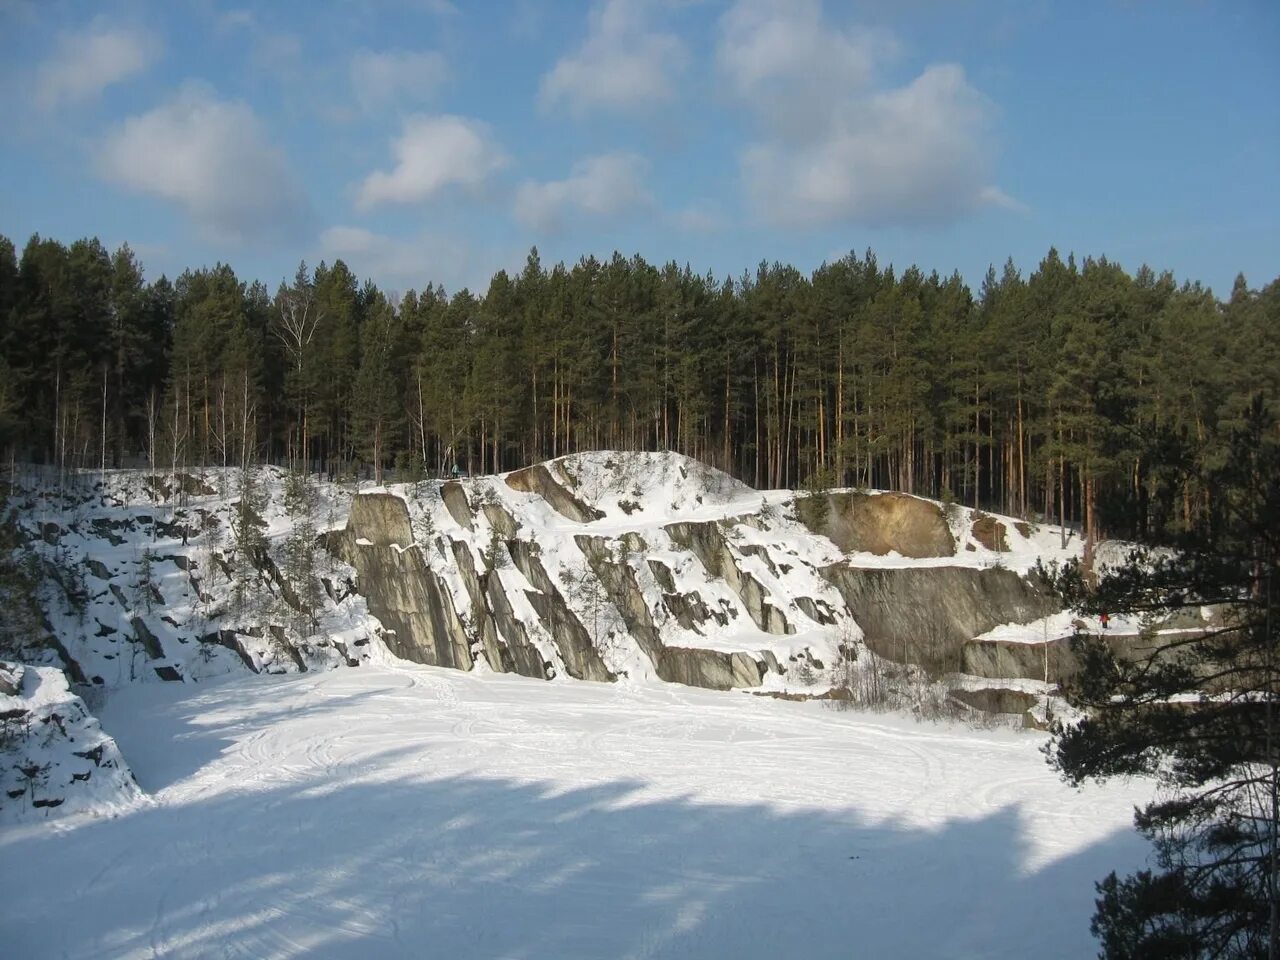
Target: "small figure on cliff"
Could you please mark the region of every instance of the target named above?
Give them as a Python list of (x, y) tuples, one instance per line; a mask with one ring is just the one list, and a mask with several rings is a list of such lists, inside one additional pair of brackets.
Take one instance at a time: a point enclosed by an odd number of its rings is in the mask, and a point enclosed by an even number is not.
[(1109, 614), (1105, 612), (1100, 614), (1100, 622), (1103, 630), (1109, 630)]

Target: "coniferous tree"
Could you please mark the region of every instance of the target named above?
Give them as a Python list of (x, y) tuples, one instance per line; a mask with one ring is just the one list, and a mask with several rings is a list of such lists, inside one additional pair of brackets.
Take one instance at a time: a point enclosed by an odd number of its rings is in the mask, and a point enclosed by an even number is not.
[[(1238, 405), (1254, 390), (1280, 391), (1280, 283), (1253, 290), (1241, 277), (1224, 304), (1203, 288), (1142, 267), (1133, 277), (1106, 260), (1063, 258), (1053, 249), (1025, 280), (1011, 263), (989, 272), (976, 297), (958, 276), (880, 266), (871, 250), (823, 265), (810, 276), (778, 263), (723, 281), (670, 262), (659, 269), (637, 256), (545, 266), (533, 249), (518, 277), (497, 273), (483, 297), (429, 283), (388, 306), (396, 324), (384, 382), (393, 416), (379, 440), (378, 471), (391, 464), (502, 470), (583, 449), (619, 448), (674, 449), (720, 466), (758, 486), (803, 486), (810, 474), (833, 468), (838, 482), (891, 487), (1080, 527), (1090, 544), (1106, 535), (1150, 536), (1194, 521), (1206, 508), (1208, 495), (1195, 474), (1168, 485), (1177, 467), (1151, 439), (1164, 429), (1186, 429), (1194, 458), (1206, 468), (1223, 461), (1225, 430), (1239, 423)], [(70, 246), (33, 236), (17, 260), (11, 244), (0, 242), (0, 342), (10, 453), (70, 468), (106, 464), (136, 453), (169, 465), (307, 461), (333, 470), (373, 454), (355, 426), (357, 381), (371, 382), (362, 328), (383, 296), (341, 262), (300, 270), (274, 297), (222, 264), (147, 283), (127, 246), (111, 256), (93, 239)]]
[[(1101, 640), (1076, 640), (1083, 670), (1065, 687), (1068, 700), (1088, 713), (1080, 723), (1057, 729), (1049, 758), (1071, 782), (1135, 774), (1156, 775), (1170, 793), (1136, 813), (1136, 825), (1155, 844), (1157, 868), (1119, 879), (1114, 873), (1101, 882), (1093, 926), (1107, 960), (1156, 957), (1255, 958), (1273, 956), (1280, 945), (1280, 851), (1276, 848), (1280, 826), (1280, 545), (1280, 437), (1273, 417), (1258, 399), (1228, 442), (1229, 455), (1217, 468), (1203, 469), (1200, 484), (1212, 492), (1205, 512), (1176, 541), (1176, 552), (1135, 552), (1125, 565), (1108, 571), (1094, 587), (1082, 569), (1071, 567), (1057, 578), (1066, 598), (1083, 611), (1140, 614), (1148, 618), (1148, 653), (1122, 658)], [(1173, 621), (1183, 629), (1156, 633)]]
[(382, 483), (384, 465), (392, 449), (399, 407), (393, 373), (392, 351), (397, 339), (397, 320), (391, 306), (382, 298), (378, 298), (371, 307), (362, 332), (362, 357), (352, 396), (351, 418), (357, 442), (357, 452), (373, 466), (375, 483)]

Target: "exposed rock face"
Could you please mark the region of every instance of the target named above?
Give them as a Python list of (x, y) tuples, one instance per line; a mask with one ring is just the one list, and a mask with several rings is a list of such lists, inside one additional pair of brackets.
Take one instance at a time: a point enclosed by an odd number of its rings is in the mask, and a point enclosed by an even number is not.
[(354, 497), (345, 535), (329, 538), (329, 544), (357, 571), (361, 593), (365, 596), (371, 613), (392, 633), (384, 639), (394, 655), (419, 663), (471, 670), (470, 641), (457, 614), (446, 585), (430, 567), (422, 550), (405, 548), (414, 543), (407, 505), (401, 498), (386, 494), (366, 494)]
[(1020, 690), (994, 687), (968, 690), (964, 689), (952, 690), (949, 695), (956, 700), (982, 712), (1000, 714), (1024, 714), (1043, 698)]
[(514, 663), (498, 637), (492, 615), (489, 611), (484, 587), (478, 574), (473, 557), (466, 543), (454, 539), (449, 545), (468, 598), (467, 614), (473, 635), (478, 635), (483, 652), (490, 667), (499, 672), (514, 672)]
[(612, 681), (616, 678), (605, 665), (588, 632), (568, 607), (560, 592), (552, 582), (539, 560), (534, 554), (532, 544), (524, 541), (511, 541), (508, 546), (513, 562), (535, 589), (526, 594), (541, 619), (547, 626), (564, 662), (566, 671), (575, 678), (602, 681)]
[(503, 507), (499, 504), (489, 503), (483, 503), (482, 508), (483, 512), (490, 525), (498, 534), (501, 539), (509, 541), (514, 539), (517, 535), (519, 525), (513, 516)]
[(917, 558), (954, 556), (956, 544), (941, 510), (935, 503), (905, 494), (895, 493), (866, 494), (855, 492), (837, 492), (808, 496), (799, 514), (811, 530), (829, 537), (843, 552), (867, 552), (880, 555), (896, 552), (905, 557)]
[(420, 549), (398, 551), (394, 546), (380, 547), (358, 547), (352, 564), (356, 569), (370, 610), (394, 635), (384, 638), (392, 652), (405, 659), (426, 664), (469, 670), (472, 665), (469, 639), (457, 614), (449, 592), (441, 580), (427, 564)]
[(761, 684), (763, 677), (761, 664), (746, 653), (726, 653), (698, 648), (667, 647), (662, 641), (631, 567), (614, 559), (609, 543), (602, 538), (580, 535), (574, 538), (612, 601), (620, 612), (628, 629), (654, 664), (656, 674), (663, 680), (722, 690), (737, 687), (755, 687)]
[(471, 511), (465, 491), (460, 483), (456, 481), (449, 481), (441, 485), (441, 494), (442, 500), (451, 517), (461, 526), (468, 530), (474, 529)]
[(1009, 679), (1025, 677), (1046, 680), (1051, 683), (1059, 683), (1076, 672), (1080, 666), (1071, 648), (1069, 639), (1057, 638), (1046, 643), (1016, 643), (997, 641), (970, 641), (964, 644), (961, 651), (961, 671), (974, 676), (996, 679)]
[[(33, 511), (22, 526), (56, 599), (47, 628), (70, 676), (86, 680), (74, 657), (89, 657), (89, 681), (98, 686), (153, 678), (200, 679), (233, 669), (275, 672), (357, 664), (378, 648), (368, 644), (383, 631), (391, 653), (409, 660), (467, 670), (481, 657), (496, 671), (607, 682), (627, 674), (720, 689), (765, 686), (775, 692), (830, 680), (823, 665), (838, 662), (841, 646), (863, 642), (882, 656), (919, 664), (935, 673), (961, 670), (990, 677), (978, 687), (998, 688), (1002, 678), (1041, 678), (1047, 651), (1053, 680), (1075, 668), (1069, 648), (973, 644), (974, 637), (1001, 623), (1032, 620), (1056, 605), (1021, 575), (1038, 558), (1065, 560), (1072, 551), (1049, 536), (1034, 538), (1016, 521), (903, 495), (840, 491), (800, 498), (787, 491), (755, 491), (679, 454), (584, 453), (500, 476), (426, 482), (363, 495), (317, 480), (311, 516), (348, 517), (345, 528), (324, 533), (319, 541), (354, 569), (318, 574), (296, 560), (301, 513), (283, 472), (266, 467), (245, 483), (215, 473), (201, 503), (167, 521), (124, 505), (136, 496), (124, 474), (108, 481), (119, 487), (106, 515), (99, 515), (102, 497), (86, 492), (75, 519)], [(216, 526), (235, 531), (247, 512), (262, 534), (248, 550), (231, 554), (226, 537), (204, 538)], [(910, 556), (908, 569), (884, 569), (865, 553)], [(136, 537), (156, 543), (143, 564), (127, 545)], [(957, 558), (954, 525), (970, 555)], [(984, 568), (998, 551), (1007, 570)]]
[[(936, 675), (958, 671), (991, 678), (1043, 677), (1043, 650), (1024, 644), (977, 644), (972, 639), (1002, 623), (1032, 621), (1058, 609), (1038, 583), (1009, 569), (962, 565), (883, 567), (830, 562), (831, 547), (817, 542), (812, 556), (796, 541), (794, 521), (775, 513), (757, 518), (747, 502), (733, 501), (719, 519), (684, 519), (653, 527), (573, 536), (581, 555), (568, 556), (562, 544), (540, 552), (539, 537), (564, 537), (562, 524), (543, 530), (545, 512), (523, 513), (524, 499), (509, 491), (535, 494), (565, 519), (587, 526), (603, 515), (594, 504), (619, 506), (611, 518), (633, 515), (620, 507), (621, 498), (640, 498), (642, 481), (631, 475), (611, 488), (599, 464), (567, 466), (555, 463), (513, 472), (501, 479), (443, 483), (440, 501), (462, 530), (415, 546), (407, 503), (387, 493), (356, 496), (339, 551), (357, 570), (370, 610), (395, 634), (388, 641), (392, 651), (411, 660), (466, 669), (481, 655), (493, 669), (533, 677), (614, 681), (614, 657), (645, 656), (659, 679), (715, 689), (761, 686), (770, 670), (785, 675), (789, 664), (826, 662), (850, 624), (871, 650), (888, 659), (920, 665)], [(939, 504), (907, 495), (847, 491), (806, 497), (800, 512), (810, 530), (821, 532), (845, 552), (895, 553), (914, 558), (954, 558), (957, 544)], [(1011, 521), (974, 512), (965, 515), (975, 543), (1007, 552)], [(606, 637), (592, 632), (599, 619), (586, 610), (583, 592), (565, 591), (562, 584), (597, 581), (614, 620)], [(1065, 644), (1049, 649), (1051, 681), (1075, 669), (1074, 658)], [(780, 639), (798, 633), (794, 619), (805, 627), (793, 650), (761, 637), (758, 650), (750, 647), (753, 629)], [(613, 490), (588, 503), (576, 496), (578, 475), (592, 490)], [(705, 510), (702, 498), (685, 489), (683, 502)], [(674, 493), (670, 511), (680, 514)]]
[(371, 493), (353, 497), (347, 528), (356, 538), (368, 540), (375, 546), (387, 546), (396, 544), (402, 547), (409, 547), (414, 541), (408, 508), (404, 500), (395, 495)]
[(782, 610), (773, 605), (765, 588), (754, 576), (740, 568), (719, 524), (714, 522), (685, 522), (668, 525), (665, 529), (673, 541), (694, 553), (711, 576), (723, 578), (733, 589), (758, 627), (766, 632), (781, 635), (795, 633)]
[(495, 571), (489, 571), (483, 578), (488, 609), (500, 635), (505, 642), (500, 654), (502, 670), (538, 679), (548, 679), (555, 674), (553, 666), (545, 661), (541, 653), (529, 638), (524, 625), (516, 616), (498, 575)]
[[(1047, 679), (1051, 683), (1060, 683), (1074, 675), (1079, 670), (1080, 664), (1070, 637), (1059, 637), (1044, 643), (1024, 643), (972, 640), (962, 646), (962, 672), (975, 676), (996, 679), (1011, 679), (1018, 678)], [(1118, 658), (1132, 658), (1149, 655), (1152, 642), (1136, 634), (1115, 634), (1102, 638)]]
[(508, 486), (517, 491), (538, 494), (557, 512), (569, 519), (582, 524), (601, 518), (604, 514), (580, 500), (554, 478), (546, 466), (540, 464), (516, 471), (506, 476), (505, 481)]
[(860, 568), (849, 564), (837, 564), (822, 570), (823, 576), (836, 586), (857, 623), (862, 627), (866, 644), (876, 653), (899, 662), (915, 662), (936, 673), (961, 670), (964, 645), (974, 637), (1002, 623), (1029, 622), (1058, 609), (1053, 599), (1030, 581), (1008, 570), (953, 567)]
[(130, 622), (134, 632), (134, 638), (144, 649), (148, 658), (154, 660), (164, 658), (164, 652), (159, 640), (149, 628), (141, 617), (133, 617)]

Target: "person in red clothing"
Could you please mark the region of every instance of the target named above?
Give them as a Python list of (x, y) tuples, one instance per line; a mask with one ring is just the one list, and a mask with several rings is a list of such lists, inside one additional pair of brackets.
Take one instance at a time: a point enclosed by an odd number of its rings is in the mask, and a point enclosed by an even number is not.
[(1109, 629), (1109, 613), (1104, 612), (1100, 614), (1100, 622), (1103, 629), (1105, 630)]

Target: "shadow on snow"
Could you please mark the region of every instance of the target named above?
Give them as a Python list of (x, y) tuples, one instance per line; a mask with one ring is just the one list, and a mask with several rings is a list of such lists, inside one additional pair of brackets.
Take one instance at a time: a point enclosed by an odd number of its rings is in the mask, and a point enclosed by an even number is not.
[(741, 957), (1081, 957), (1096, 950), (1087, 930), (1095, 880), (1117, 864), (1138, 859), (1141, 842), (1128, 831), (1029, 874), (1022, 871), (1024, 835), (1034, 828), (1011, 806), (981, 820), (951, 822), (934, 831), (864, 821), (851, 811), (783, 812), (764, 806), (642, 799), (643, 784), (624, 780), (575, 789), (475, 777), (430, 779), (429, 774), (379, 782), (342, 783), (340, 769), (329, 778), (148, 808), (114, 819), (0, 841), (0, 923), (7, 956), (28, 958), (149, 956), (538, 958)]

